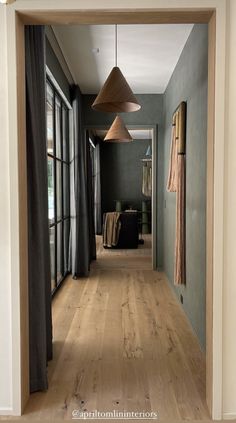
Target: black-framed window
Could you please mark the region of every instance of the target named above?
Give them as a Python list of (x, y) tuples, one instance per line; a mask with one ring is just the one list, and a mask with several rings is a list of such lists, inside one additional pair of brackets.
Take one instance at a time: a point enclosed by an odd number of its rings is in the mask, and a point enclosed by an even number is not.
[(69, 151), (70, 147), (69, 136), (69, 108), (59, 92), (53, 84), (49, 77), (47, 77), (47, 149), (48, 171), (48, 212), (50, 236), (51, 274), (51, 288), (52, 294), (56, 291), (68, 272), (69, 241), (70, 227), (70, 174)]

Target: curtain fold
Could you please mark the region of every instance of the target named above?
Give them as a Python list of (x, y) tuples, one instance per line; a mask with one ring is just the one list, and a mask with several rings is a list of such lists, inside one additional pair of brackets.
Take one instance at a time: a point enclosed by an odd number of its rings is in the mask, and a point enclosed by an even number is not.
[(99, 137), (95, 137), (94, 136), (93, 141), (95, 148), (92, 149), (92, 160), (93, 176), (93, 180), (94, 202), (94, 213), (95, 233), (97, 235), (101, 235), (102, 233), (102, 220), (101, 197), (101, 172), (100, 149), (100, 141)]
[(26, 60), (26, 119), (27, 141), (27, 164), (28, 196), (28, 233), (29, 281), (29, 335), (30, 383), (30, 391), (33, 392), (47, 389), (47, 361), (52, 358), (52, 329), (51, 306), (51, 283), (48, 215), (48, 196), (46, 134), (46, 106), (45, 39), (44, 26), (29, 26), (25, 28)]
[(83, 128), (82, 111), (82, 96), (78, 86), (73, 86), (71, 92), (72, 96), (73, 116), (73, 139), (71, 151), (71, 221), (70, 254), (71, 271), (74, 278), (81, 276), (88, 276), (91, 262), (96, 256), (96, 250), (94, 226), (92, 192), (92, 174), (89, 144), (87, 136)]
[(167, 187), (167, 191), (170, 192), (176, 192), (177, 190), (177, 167), (178, 147), (176, 133), (176, 129), (175, 125), (172, 125), (171, 145), (170, 156), (169, 170), (168, 174)]
[(178, 187), (176, 195), (176, 227), (175, 250), (175, 259), (174, 280), (176, 285), (183, 284), (185, 283), (185, 275), (186, 271), (185, 269), (186, 265), (185, 254), (186, 249), (185, 248), (185, 193), (186, 189), (185, 170), (185, 155), (179, 154), (177, 158), (177, 187)]
[(90, 257), (90, 261), (95, 260), (96, 258), (96, 245), (95, 230), (94, 211), (95, 207), (94, 202), (93, 176), (92, 157), (92, 153), (89, 140), (89, 133), (90, 132), (86, 131), (86, 148), (87, 170), (87, 186), (88, 208), (88, 213), (89, 233), (89, 237)]

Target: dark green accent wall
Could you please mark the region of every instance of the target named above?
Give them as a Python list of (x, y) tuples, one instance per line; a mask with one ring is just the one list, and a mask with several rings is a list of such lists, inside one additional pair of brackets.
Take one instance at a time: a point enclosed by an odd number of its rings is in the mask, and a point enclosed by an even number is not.
[(103, 211), (113, 211), (115, 206), (115, 200), (120, 200), (124, 201), (124, 206), (132, 205), (136, 209), (141, 209), (141, 201), (149, 198), (142, 195), (142, 164), (141, 159), (145, 157), (146, 151), (151, 141), (145, 140), (135, 140), (129, 143), (102, 143), (101, 150), (101, 174), (102, 178), (101, 182), (102, 190), (102, 205)]
[[(206, 280), (206, 168), (207, 142), (207, 94), (208, 72), (208, 30), (207, 25), (195, 25), (189, 37), (164, 95), (163, 111), (164, 137), (164, 185), (163, 190), (165, 203), (163, 225), (164, 231), (163, 238), (164, 242), (163, 257), (164, 269), (172, 287), (178, 299), (183, 295), (183, 307), (197, 335), (202, 347), (205, 348), (205, 328), (206, 314), (205, 310)], [(186, 286), (177, 287), (173, 285), (176, 206), (176, 194), (166, 192), (166, 186), (170, 152), (172, 114), (181, 101), (187, 101), (186, 175)]]
[[(159, 94), (136, 94), (136, 97), (141, 105), (141, 109), (139, 111), (131, 113), (122, 113), (121, 116), (124, 121), (126, 125), (161, 125), (162, 121), (163, 101), (163, 95)], [(91, 106), (95, 98), (95, 95), (83, 95), (83, 107), (85, 115), (85, 124), (89, 126), (90, 125), (108, 125), (112, 123), (116, 115), (112, 113), (106, 113), (95, 111), (91, 108)]]
[(46, 64), (50, 70), (60, 87), (68, 100), (69, 102), (70, 100), (70, 86), (68, 81), (55, 54), (46, 36)]

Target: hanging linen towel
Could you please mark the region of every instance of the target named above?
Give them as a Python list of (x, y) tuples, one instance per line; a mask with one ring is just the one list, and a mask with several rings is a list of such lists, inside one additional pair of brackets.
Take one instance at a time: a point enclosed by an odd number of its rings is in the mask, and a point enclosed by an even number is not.
[(185, 283), (185, 230), (185, 169), (185, 155), (177, 155), (177, 185), (176, 208), (176, 228), (175, 251), (175, 262), (174, 277), (174, 281), (176, 285), (183, 284)]
[(103, 235), (103, 246), (106, 247), (112, 247), (117, 245), (119, 239), (120, 229), (121, 228), (120, 215), (122, 213), (116, 212), (108, 212), (110, 213), (106, 213), (105, 217)]
[(170, 161), (168, 177), (167, 186), (167, 191), (170, 192), (176, 192), (177, 190), (177, 167), (178, 147), (176, 135), (176, 126), (172, 126), (171, 150), (170, 153)]
[(179, 116), (178, 114), (176, 120), (176, 125), (172, 125), (172, 135), (169, 170), (167, 185), (167, 192), (176, 192), (176, 226), (175, 249), (174, 279), (174, 284), (176, 285), (185, 284), (185, 277), (186, 273), (185, 264), (185, 187), (186, 183), (185, 176), (185, 154), (178, 154), (178, 130), (177, 119)]
[(144, 166), (143, 164), (143, 176), (142, 187), (142, 191), (143, 195), (147, 197), (151, 197), (152, 195), (152, 166), (151, 162), (147, 162)]

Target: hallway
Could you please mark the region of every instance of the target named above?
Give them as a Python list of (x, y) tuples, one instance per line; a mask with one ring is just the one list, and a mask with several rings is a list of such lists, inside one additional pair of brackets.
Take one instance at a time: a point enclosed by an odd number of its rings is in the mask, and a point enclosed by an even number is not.
[(98, 261), (93, 264), (90, 277), (77, 280), (67, 279), (53, 301), (54, 343), (54, 359), (49, 365), (49, 390), (45, 393), (37, 393), (32, 395), (24, 417), (31, 419), (71, 419), (73, 409), (109, 411), (115, 410), (138, 411), (158, 411), (160, 420), (205, 419), (209, 418), (205, 403), (205, 367), (204, 356), (200, 350), (198, 342), (182, 310), (176, 301), (162, 273), (151, 271), (149, 242), (137, 250), (109, 251), (98, 248)]

